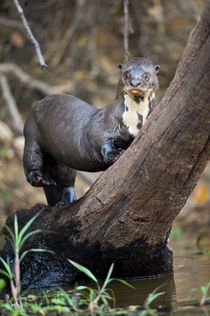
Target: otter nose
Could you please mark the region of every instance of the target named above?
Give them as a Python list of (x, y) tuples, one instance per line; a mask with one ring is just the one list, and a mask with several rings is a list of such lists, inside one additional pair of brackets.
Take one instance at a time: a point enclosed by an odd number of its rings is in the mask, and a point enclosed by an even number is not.
[(130, 84), (132, 87), (136, 87), (141, 86), (142, 82), (140, 80), (136, 79), (132, 79), (130, 82)]

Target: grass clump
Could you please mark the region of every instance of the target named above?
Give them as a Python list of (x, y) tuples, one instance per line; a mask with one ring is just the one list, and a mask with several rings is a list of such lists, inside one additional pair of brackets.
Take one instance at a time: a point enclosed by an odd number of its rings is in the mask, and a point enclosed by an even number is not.
[[(134, 306), (123, 309), (115, 308), (115, 297), (113, 291), (108, 287), (112, 281), (118, 281), (128, 286), (133, 288), (133, 286), (123, 280), (111, 277), (114, 268), (114, 264), (112, 264), (102, 285), (91, 271), (82, 265), (70, 260), (68, 260), (74, 267), (86, 275), (90, 280), (94, 282), (94, 287), (83, 285), (79, 285), (66, 292), (62, 289), (42, 292), (37, 295), (31, 294), (25, 297), (21, 294), (21, 284), (20, 265), (26, 255), (31, 252), (54, 252), (44, 249), (29, 249), (21, 252), (24, 244), (28, 238), (43, 231), (39, 229), (28, 232), (29, 229), (40, 213), (38, 213), (28, 221), (22, 229), (19, 228), (17, 215), (14, 215), (14, 226), (13, 231), (9, 226), (4, 225), (6, 232), (5, 236), (11, 243), (14, 255), (14, 264), (0, 257), (1, 266), (0, 273), (9, 280), (11, 293), (11, 297), (6, 293), (4, 301), (0, 301), (0, 315), (22, 316), (37, 315), (72, 315), (76, 316), (85, 315), (89, 316), (98, 315), (130, 315), (133, 313), (140, 316), (153, 315), (157, 315), (157, 310), (151, 308), (150, 305), (157, 297), (164, 294), (164, 292), (157, 292), (156, 288), (147, 298), (142, 308), (139, 306)], [(4, 288), (6, 283), (3, 277), (0, 281), (0, 290)]]
[[(21, 284), (20, 265), (22, 261), (27, 254), (31, 252), (52, 252), (45, 249), (32, 249), (26, 250), (20, 254), (20, 252), (23, 246), (27, 239), (33, 235), (41, 232), (40, 229), (29, 232), (27, 232), (30, 227), (37, 217), (38, 217), (39, 213), (38, 213), (30, 219), (19, 232), (18, 219), (16, 213), (14, 216), (14, 227), (13, 231), (5, 223), (4, 226), (7, 233), (4, 233), (5, 238), (8, 239), (11, 244), (13, 250), (14, 256), (14, 263), (13, 268), (8, 259), (6, 260), (0, 257), (0, 261), (2, 265), (3, 269), (0, 269), (0, 273), (8, 279), (10, 284), (10, 288), (12, 296), (11, 304), (17, 307), (22, 307), (21, 292)], [(8, 307), (8, 303), (4, 306)], [(1, 284), (3, 281), (1, 278)]]
[[(194, 288), (192, 289), (190, 294), (189, 297), (190, 298), (196, 299), (201, 307), (205, 305), (209, 305), (210, 303), (210, 281), (207, 281), (205, 285), (201, 286), (199, 287), (201, 288)], [(192, 298), (192, 295), (193, 291), (195, 294), (196, 292), (196, 297), (194, 294)]]
[(88, 269), (81, 265), (71, 260), (68, 261), (72, 264), (72, 265), (78, 269), (91, 279), (96, 285), (96, 289), (91, 288), (89, 287), (85, 287), (82, 289), (84, 294), (84, 296), (82, 300), (83, 304), (86, 305), (91, 313), (97, 310), (104, 311), (102, 310), (110, 309), (110, 301), (113, 301), (115, 307), (115, 302), (114, 293), (106, 287), (113, 281), (118, 281), (130, 287), (134, 288), (134, 287), (125, 281), (120, 279), (112, 278), (111, 277), (112, 272), (114, 267), (114, 264), (111, 265), (105, 280), (102, 286), (100, 286), (99, 282), (92, 272)]

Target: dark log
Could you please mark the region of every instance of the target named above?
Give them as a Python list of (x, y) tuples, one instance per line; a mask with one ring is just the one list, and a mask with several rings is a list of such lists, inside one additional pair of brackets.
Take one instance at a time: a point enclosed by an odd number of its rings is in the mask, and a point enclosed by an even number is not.
[[(116, 163), (106, 170), (91, 188), (86, 195), (72, 205), (52, 208), (38, 205), (30, 210), (23, 210), (18, 212), (18, 217), (23, 225), (37, 210), (43, 210), (31, 229), (41, 228), (50, 231), (33, 237), (26, 243), (26, 248), (37, 247), (52, 249), (57, 255), (43, 254), (32, 254), (25, 257), (22, 267), (22, 276), (25, 285), (31, 284), (45, 286), (61, 283), (70, 283), (80, 279), (81, 275), (68, 263), (67, 257), (90, 268), (98, 277), (103, 278), (112, 262), (115, 262), (114, 275), (122, 277), (158, 275), (172, 272), (172, 251), (168, 242), (168, 237), (174, 219), (181, 210), (205, 167), (210, 156), (210, 53), (210, 2), (203, 13), (200, 21), (192, 31), (181, 61), (178, 67), (174, 78), (165, 96), (152, 113), (132, 144)], [(1, 255), (10, 254), (11, 250), (7, 244)], [(11, 227), (12, 223), (11, 217), (7, 222)]]

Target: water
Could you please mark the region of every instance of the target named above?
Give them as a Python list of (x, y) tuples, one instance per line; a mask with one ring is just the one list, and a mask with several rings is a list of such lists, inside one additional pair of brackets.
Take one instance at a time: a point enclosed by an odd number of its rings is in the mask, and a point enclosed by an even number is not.
[[(143, 306), (146, 299), (150, 293), (157, 289), (157, 292), (165, 292), (165, 294), (157, 298), (151, 305), (152, 308), (158, 309), (161, 315), (187, 316), (200, 315), (210, 315), (210, 305), (206, 305), (205, 307), (199, 307), (199, 300), (201, 296), (200, 286), (203, 286), (210, 278), (210, 253), (205, 253), (210, 250), (210, 238), (205, 247), (199, 248), (195, 246), (195, 238), (191, 236), (183, 236), (180, 241), (175, 241), (172, 243), (174, 256), (174, 274), (168, 275), (164, 277), (151, 279), (141, 280), (140, 279), (126, 280), (135, 287), (135, 290), (118, 282), (111, 283), (110, 286), (114, 292), (116, 300), (116, 307), (125, 308), (131, 307), (134, 305)], [(89, 286), (94, 287), (93, 282)], [(195, 288), (199, 290), (191, 292)], [(134, 313), (133, 315), (138, 315)]]
[(191, 290), (203, 286), (210, 278), (210, 254), (205, 254), (205, 251), (210, 250), (210, 240), (208, 245), (199, 250), (195, 245), (194, 247), (194, 240), (192, 236), (183, 238), (181, 241), (175, 241), (172, 243), (174, 256), (174, 274), (164, 277), (156, 279), (140, 280), (128, 280), (135, 288), (135, 290), (118, 283), (113, 284), (112, 288), (115, 294), (118, 307), (127, 307), (133, 305), (139, 305), (143, 306), (148, 294), (158, 287), (159, 287), (158, 292), (164, 291), (166, 293), (159, 297), (152, 305), (153, 308), (157, 308), (161, 306), (160, 311), (165, 315), (208, 315), (208, 308), (210, 316), (210, 305), (205, 308), (198, 307), (198, 299), (201, 298), (201, 292), (199, 288), (196, 292)]

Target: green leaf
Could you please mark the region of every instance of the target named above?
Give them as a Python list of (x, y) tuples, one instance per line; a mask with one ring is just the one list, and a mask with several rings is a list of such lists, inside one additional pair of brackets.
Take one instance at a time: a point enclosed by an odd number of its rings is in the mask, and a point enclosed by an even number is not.
[(124, 280), (116, 278), (115, 280), (122, 283), (123, 284), (133, 289), (135, 289), (135, 287), (129, 283)]
[(5, 279), (1, 278), (0, 279), (0, 291), (1, 291), (6, 287), (6, 283)]
[(25, 235), (20, 242), (19, 246), (19, 250), (20, 250), (27, 239), (31, 236), (38, 233), (42, 232), (42, 230), (38, 229), (39, 230), (35, 230)]
[(4, 275), (5, 276), (9, 279), (11, 279), (10, 275), (4, 270), (2, 269), (0, 269), (0, 274)]
[(69, 305), (69, 306), (73, 306), (73, 301), (72, 300), (66, 292), (62, 289), (60, 289), (61, 292), (66, 301)]
[[(2, 225), (7, 231), (11, 237), (13, 242), (15, 241), (15, 235), (14, 234), (8, 225), (0, 221), (0, 225), (1, 223)], [(2, 234), (6, 237), (8, 236), (4, 233)]]
[(100, 292), (103, 292), (106, 287), (113, 279), (110, 279), (110, 277), (113, 271), (114, 266), (113, 262), (110, 267), (107, 275), (102, 287)]
[(65, 305), (65, 300), (61, 298), (53, 298), (52, 300), (51, 298), (51, 303), (55, 304), (56, 305)]
[(26, 255), (31, 252), (45, 252), (49, 253), (54, 254), (54, 252), (50, 250), (46, 249), (38, 249), (40, 248), (36, 249), (35, 248), (31, 249), (24, 251), (20, 257), (20, 264), (21, 262)]
[(76, 289), (78, 291), (86, 290), (88, 287), (86, 286), (77, 286)]
[(98, 281), (91, 271), (85, 267), (69, 259), (68, 260), (72, 265), (85, 274), (90, 278), (96, 283), (98, 284)]
[(40, 214), (40, 212), (39, 212), (29, 220), (24, 226), (21, 230), (19, 234), (19, 242), (22, 240), (23, 236), (35, 220)]
[(89, 302), (95, 301), (93, 300), (95, 299), (97, 295), (95, 294), (97, 294), (95, 290), (91, 288), (89, 288), (89, 297), (86, 298), (90, 301)]
[(18, 243), (17, 245), (18, 239), (18, 223), (17, 216), (15, 213), (14, 218), (14, 227), (15, 239), (16, 243), (15, 241), (16, 247), (16, 251), (18, 251)]
[[(0, 256), (0, 260), (4, 266), (6, 270), (9, 275), (9, 278), (12, 279), (13, 277), (13, 276), (10, 266), (9, 262), (7, 262), (2, 258)], [(3, 269), (2, 271), (4, 271)]]
[(148, 305), (149, 305), (158, 297), (165, 294), (165, 292), (163, 292), (153, 293), (155, 292), (149, 294), (147, 299)]
[(34, 313), (39, 313), (40, 316), (41, 314), (42, 309), (40, 305), (34, 304), (30, 304), (32, 303), (28, 304), (27, 302), (27, 307), (30, 307)]
[(14, 307), (8, 303), (3, 303), (5, 304), (1, 304), (1, 307), (5, 308), (6, 310), (13, 311), (14, 309)]
[(108, 305), (108, 301), (105, 296), (102, 295), (101, 298), (102, 302), (106, 305)]
[(45, 291), (41, 290), (42, 294), (43, 297), (45, 301), (45, 305), (47, 305), (47, 307), (50, 303), (47, 293)]
[(71, 310), (67, 307), (58, 305), (54, 305), (50, 306), (50, 305), (42, 308), (43, 313), (44, 312), (53, 311), (57, 311), (59, 313), (69, 313), (70, 311)]

